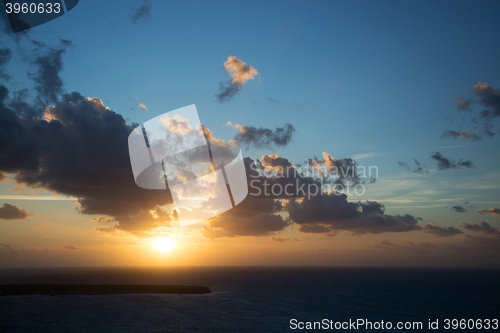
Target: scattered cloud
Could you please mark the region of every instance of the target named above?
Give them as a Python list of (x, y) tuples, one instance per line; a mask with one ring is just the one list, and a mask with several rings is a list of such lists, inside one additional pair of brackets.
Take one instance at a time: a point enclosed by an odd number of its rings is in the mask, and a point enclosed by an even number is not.
[(117, 231), (117, 229), (118, 225), (115, 225), (115, 227), (97, 227), (93, 229), (96, 231), (108, 233), (111, 233)]
[(488, 235), (495, 235), (500, 236), (500, 228), (494, 228), (490, 226), (487, 222), (483, 221), (479, 221), (472, 224), (471, 224), (464, 222), (461, 223), (464, 228), (472, 231), (482, 233)]
[(432, 234), (438, 237), (449, 237), (457, 235), (462, 233), (462, 231), (458, 229), (451, 226), (447, 227), (440, 227), (436, 225), (434, 223), (432, 224), (428, 224), (423, 227), (423, 232), (425, 233)]
[(62, 248), (69, 250), (78, 250), (78, 248), (72, 245), (67, 245), (69, 246), (65, 246)]
[[(248, 148), (252, 147), (259, 148), (265, 147), (269, 148), (273, 146), (278, 147), (282, 147), (287, 145), (291, 142), (293, 134), (296, 130), (289, 122), (285, 126), (272, 129), (262, 127), (246, 126), (235, 124), (232, 126), (239, 130), (239, 133), (235, 136), (234, 140), (247, 147)], [(233, 125), (229, 122), (228, 121), (228, 125)]]
[[(473, 87), (471, 92), (476, 99), (458, 97), (454, 100), (458, 110), (462, 111), (473, 112), (472, 107), (473, 104), (479, 104), (485, 108), (479, 114), (479, 119), (475, 118), (471, 121), (475, 124), (472, 130), (481, 134), (472, 133), (467, 130), (449, 130), (444, 132), (441, 137), (443, 139), (448, 138), (479, 141), (485, 138), (483, 137), (492, 138), (496, 133), (492, 131), (494, 127), (492, 120), (495, 118), (500, 116), (500, 89), (488, 85), (487, 83), (479, 81)], [(463, 121), (467, 121), (464, 117)]]
[(481, 118), (492, 119), (500, 116), (500, 89), (490, 86), (486, 83), (480, 82), (473, 86), (475, 95), (479, 98), (479, 103), (487, 108), (480, 113)]
[(413, 173), (429, 173), (427, 166), (423, 165), (414, 158), (413, 157), (414, 162), (416, 165), (415, 169), (412, 169), (406, 162), (402, 162), (398, 161), (398, 164), (402, 167)]
[(441, 153), (437, 152), (433, 152), (430, 157), (438, 162), (438, 170), (457, 169), (461, 169), (462, 167), (467, 168), (476, 168), (471, 160), (464, 161), (461, 159), (457, 162), (454, 161), (444, 157)]
[(458, 205), (451, 207), (451, 210), (459, 213), (463, 213), (468, 212), (466, 211), (468, 210), (463, 207)]
[(482, 140), (482, 136), (475, 134), (471, 133), (468, 131), (458, 130), (460, 131), (451, 130), (447, 130), (449, 131), (445, 131), (441, 136), (441, 139), (448, 138), (458, 139), (460, 138), (466, 140), (470, 139), (475, 141)]
[(498, 207), (494, 208), (486, 209), (479, 209), (478, 211), (479, 213), (484, 215), (486, 214), (490, 214), (498, 216), (500, 216), (500, 208)]
[(400, 251), (417, 254), (421, 254), (430, 253), (429, 249), (436, 247), (437, 246), (429, 242), (419, 242), (407, 241), (407, 245), (401, 245), (392, 243), (386, 240), (382, 240), (384, 241), (374, 246), (377, 248), (386, 251), (395, 251), (402, 252)]
[(148, 21), (152, 18), (151, 11), (151, 5), (149, 1), (147, 0), (143, 0), (141, 5), (133, 9), (131, 14), (130, 17), (133, 23), (137, 24)]
[(91, 221), (104, 223), (108, 223), (114, 221), (112, 220), (114, 219), (103, 216), (99, 216), (101, 217), (94, 217), (90, 219)]
[(138, 106), (140, 108), (143, 110), (148, 111), (148, 109), (143, 103), (139, 103)]
[(25, 219), (33, 214), (29, 213), (24, 209), (18, 207), (14, 205), (12, 205), (8, 203), (4, 203), (2, 207), (0, 207), (0, 219), (9, 220), (21, 219)]
[(5, 243), (0, 243), (0, 253), (46, 253), (50, 252), (49, 249), (38, 249), (30, 248), (26, 249), (22, 248), (17, 248), (13, 247), (9, 244)]
[(58, 101), (58, 97), (63, 93), (63, 81), (59, 74), (63, 69), (63, 62), (62, 57), (68, 48), (71, 48), (73, 45), (72, 41), (60, 39), (60, 47), (55, 47), (46, 48), (39, 47), (38, 54), (32, 62), (36, 68), (35, 72), (30, 74), (30, 77), (35, 81), (35, 90), (39, 93), (39, 97), (44, 104), (55, 103)]
[(300, 241), (300, 239), (296, 238), (292, 239), (288, 238), (274, 237), (272, 237), (272, 240), (276, 242), (283, 243), (281, 242), (294, 241)]
[(457, 109), (461, 111), (465, 111), (472, 112), (472, 111), (470, 108), (471, 104), (471, 100), (468, 98), (464, 99), (461, 97), (459, 97), (455, 99), (455, 104), (457, 105)]
[(229, 56), (227, 60), (224, 64), (224, 68), (230, 75), (231, 79), (225, 83), (220, 82), (219, 87), (219, 93), (215, 95), (220, 102), (228, 101), (236, 95), (245, 85), (247, 81), (252, 80), (258, 75), (257, 70), (252, 66), (240, 60), (233, 56)]

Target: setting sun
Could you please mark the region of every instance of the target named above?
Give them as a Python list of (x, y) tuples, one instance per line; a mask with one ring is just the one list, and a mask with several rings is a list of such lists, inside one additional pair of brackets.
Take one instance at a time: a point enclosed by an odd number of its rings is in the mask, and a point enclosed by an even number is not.
[(172, 239), (168, 238), (157, 238), (154, 242), (154, 244), (157, 250), (161, 252), (167, 252), (171, 251), (174, 247), (174, 243)]

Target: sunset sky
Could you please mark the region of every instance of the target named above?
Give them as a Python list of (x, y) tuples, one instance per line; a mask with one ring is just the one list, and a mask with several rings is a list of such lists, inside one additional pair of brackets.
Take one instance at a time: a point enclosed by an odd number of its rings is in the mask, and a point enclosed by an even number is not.
[[(473, 267), (485, 263), (500, 263), (500, 123), (500, 20), (499, 1), (440, 1), (423, 3), (416, 1), (285, 1), (281, 2), (133, 1), (81, 1), (74, 9), (59, 18), (22, 33), (12, 34), (1, 4), (0, 47), (0, 267), (63, 266), (252, 265), (397, 266)], [(172, 200), (168, 191), (140, 189), (134, 182), (126, 141), (133, 128), (159, 115), (195, 103), (202, 124), (210, 130), (215, 139), (239, 141), (251, 181), (251, 163), (261, 171), (288, 165), (298, 167), (311, 162), (323, 167), (355, 165), (358, 171), (379, 170), (374, 179), (339, 179), (361, 183), (367, 189), (363, 195), (338, 196), (326, 193), (311, 198), (249, 195), (241, 205), (213, 219), (182, 228), (174, 218)], [(297, 182), (295, 178), (280, 178), (275, 174), (269, 181), (281, 184)], [(319, 179), (301, 178), (304, 183), (316, 183)]]

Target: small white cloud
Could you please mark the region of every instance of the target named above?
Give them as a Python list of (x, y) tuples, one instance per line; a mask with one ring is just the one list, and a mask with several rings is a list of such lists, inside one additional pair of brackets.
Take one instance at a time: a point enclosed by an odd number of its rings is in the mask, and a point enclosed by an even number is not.
[(356, 160), (360, 160), (374, 157), (380, 155), (380, 153), (370, 152), (368, 153), (357, 154), (353, 156), (352, 155), (352, 159)]
[(141, 108), (143, 110), (148, 111), (148, 109), (144, 104), (140, 102), (138, 105), (140, 109)]

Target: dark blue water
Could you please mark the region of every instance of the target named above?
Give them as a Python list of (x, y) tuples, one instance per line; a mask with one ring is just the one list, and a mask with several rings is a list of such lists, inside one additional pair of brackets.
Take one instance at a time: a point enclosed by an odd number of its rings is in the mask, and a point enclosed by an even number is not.
[[(472, 269), (334, 268), (217, 268), (88, 268), (54, 269), (0, 269), (0, 284), (15, 283), (173, 284), (209, 286), (214, 293), (205, 295), (77, 295), (47, 296), (16, 296), (0, 297), (0, 332), (294, 332), (290, 328), (290, 319), (306, 322), (320, 321), (324, 319), (341, 322), (363, 319), (373, 322), (423, 322), (423, 330), (392, 329), (391, 332), (427, 332), (428, 319), (439, 320), (440, 329), (431, 332), (458, 332), (463, 330), (445, 330), (443, 320), (448, 319), (500, 319), (500, 271)], [(388, 331), (363, 328), (348, 330), (354, 332)], [(492, 332), (495, 330), (472, 330), (466, 332)]]

